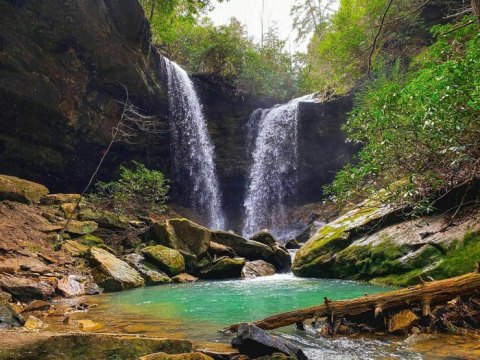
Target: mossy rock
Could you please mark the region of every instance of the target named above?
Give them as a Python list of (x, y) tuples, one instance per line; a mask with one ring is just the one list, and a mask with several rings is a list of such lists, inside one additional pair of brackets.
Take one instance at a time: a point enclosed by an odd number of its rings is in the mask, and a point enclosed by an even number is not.
[(96, 222), (90, 221), (66, 220), (57, 224), (58, 226), (62, 226), (62, 227), (66, 225), (65, 229), (68, 233), (76, 235), (87, 235), (92, 233), (98, 229), (98, 225)]
[(240, 278), (242, 270), (246, 262), (244, 258), (234, 258), (222, 257), (215, 260), (200, 270), (199, 276), (203, 278), (212, 279), (239, 278)]
[(171, 354), (181, 354), (193, 352), (193, 346), (191, 342), (187, 340), (168, 339), (162, 338), (109, 334), (81, 333), (71, 333), (67, 334), (55, 333), (46, 333), (41, 339), (33, 342), (26, 340), (27, 345), (22, 348), (9, 351), (10, 359), (21, 359), (25, 360), (44, 359), (85, 360), (89, 359), (104, 360), (136, 360), (145, 355), (161, 352)]
[(303, 245), (298, 251), (295, 257), (292, 268), (293, 273), (298, 276), (305, 276), (320, 277), (325, 276), (325, 271), (330, 264), (333, 258), (337, 253), (346, 248), (352, 243), (351, 235), (359, 232), (374, 222), (380, 221), (387, 216), (395, 212), (395, 209), (376, 200), (367, 200), (333, 221), (321, 227), (316, 234)]
[(12, 176), (4, 175), (0, 175), (0, 200), (9, 200), (29, 204), (39, 203), (40, 199), (49, 193), (49, 190), (44, 186), (40, 184), (30, 181), (22, 179)]
[(154, 246), (149, 246), (143, 249), (142, 248), (142, 252), (148, 260), (165, 272), (170, 276), (175, 276), (185, 271), (185, 262), (184, 258), (180, 252), (176, 250), (168, 248), (162, 245), (156, 245)]
[(77, 203), (81, 196), (80, 194), (70, 194), (59, 193), (55, 194), (49, 194), (45, 196), (40, 199), (40, 202), (45, 205), (60, 205), (66, 203)]
[(144, 285), (144, 280), (138, 272), (125, 262), (117, 258), (116, 256), (105, 250), (97, 247), (92, 247), (90, 250), (90, 261), (94, 267), (92, 273), (96, 282), (107, 291), (119, 291), (139, 287)]
[(89, 250), (89, 246), (87, 246), (77, 241), (73, 240), (66, 240), (61, 246), (63, 250), (69, 254), (74, 257), (84, 257), (88, 255)]
[(102, 227), (112, 229), (118, 229), (122, 230), (130, 228), (129, 222), (127, 217), (122, 215), (118, 214), (105, 210), (93, 210), (89, 208), (85, 208), (80, 211), (79, 215), (79, 219), (85, 221), (94, 221)]
[(211, 234), (211, 230), (210, 230), (187, 219), (172, 219), (166, 221), (153, 224), (147, 233), (146, 236), (147, 241), (152, 240), (159, 244), (173, 249), (185, 251), (196, 256), (201, 256), (207, 252), (210, 244)]
[(77, 241), (84, 245), (89, 247), (98, 246), (104, 245), (104, 241), (99, 237), (96, 236), (92, 234), (86, 234), (88, 235), (83, 235), (82, 237), (75, 239)]

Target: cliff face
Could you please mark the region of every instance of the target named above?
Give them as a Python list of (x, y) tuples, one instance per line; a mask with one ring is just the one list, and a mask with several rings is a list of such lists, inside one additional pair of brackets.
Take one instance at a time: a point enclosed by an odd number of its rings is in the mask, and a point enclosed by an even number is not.
[[(143, 112), (165, 121), (166, 110), (166, 88), (159, 80), (160, 58), (150, 44), (150, 35), (142, 8), (136, 0), (93, 0), (49, 1), (1, 0), (0, 5), (0, 171), (42, 182), (57, 190), (73, 190), (81, 188), (98, 161), (110, 139), (112, 128), (118, 121), (123, 107), (117, 101), (123, 101), (126, 95), (122, 84), (128, 89), (130, 101)], [(103, 175), (108, 177), (120, 162), (141, 158), (152, 164), (163, 165), (168, 157), (168, 143), (154, 135), (135, 140), (133, 145), (116, 144), (103, 169)]]
[[(45, 184), (53, 191), (81, 191), (110, 141), (112, 130), (120, 118), (127, 89), (129, 101), (145, 115), (154, 116), (168, 128), (168, 103), (164, 64), (156, 49), (150, 45), (151, 35), (144, 13), (137, 0), (85, 0), (51, 1), (0, 0), (0, 172), (33, 180)], [(193, 76), (204, 109), (209, 129), (216, 151), (216, 158), (226, 211), (230, 218), (240, 218), (250, 164), (247, 124), (250, 115), (256, 108), (269, 108), (275, 104), (259, 99), (238, 95), (224, 80), (203, 76)], [(329, 103), (302, 105), (300, 124), (300, 145), (302, 181), (301, 202), (320, 199), (322, 185), (328, 181), (350, 155), (351, 149), (345, 145), (339, 128), (352, 104), (348, 98)], [(160, 169), (169, 175), (170, 147), (168, 132), (160, 135), (143, 133), (128, 142), (115, 143), (99, 175), (100, 180), (114, 178), (120, 164), (133, 160), (141, 161), (149, 167)]]

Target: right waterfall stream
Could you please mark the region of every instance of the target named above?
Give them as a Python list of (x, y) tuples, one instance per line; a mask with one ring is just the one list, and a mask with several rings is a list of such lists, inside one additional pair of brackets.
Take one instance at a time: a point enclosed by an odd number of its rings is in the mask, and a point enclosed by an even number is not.
[(249, 175), (246, 195), (244, 203), (245, 216), (243, 228), (243, 235), (250, 236), (257, 231), (266, 228), (270, 230), (276, 237), (282, 237), (282, 232), (285, 225), (287, 205), (294, 200), (298, 187), (298, 106), (300, 102), (311, 102), (315, 100), (315, 95), (307, 95), (292, 100), (286, 104), (278, 105), (270, 109), (256, 110), (250, 117), (249, 124), (250, 148), (253, 148), (252, 161)]

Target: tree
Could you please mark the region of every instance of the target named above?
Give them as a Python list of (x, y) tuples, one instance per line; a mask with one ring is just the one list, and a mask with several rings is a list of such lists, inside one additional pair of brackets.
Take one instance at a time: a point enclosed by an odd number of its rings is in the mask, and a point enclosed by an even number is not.
[(315, 33), (318, 37), (325, 27), (329, 17), (333, 10), (333, 5), (337, 2), (334, 0), (299, 0), (292, 6), (290, 14), (293, 18), (293, 27), (297, 32), (297, 36), (296, 41), (301, 41)]

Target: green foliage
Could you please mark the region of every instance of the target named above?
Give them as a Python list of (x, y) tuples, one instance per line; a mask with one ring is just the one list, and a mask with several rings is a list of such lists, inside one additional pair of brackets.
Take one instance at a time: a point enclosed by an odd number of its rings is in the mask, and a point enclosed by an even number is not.
[(96, 191), (88, 196), (88, 201), (100, 207), (111, 207), (117, 212), (122, 213), (126, 213), (132, 210), (138, 210), (162, 212), (166, 209), (164, 204), (168, 199), (167, 195), (169, 190), (168, 180), (165, 179), (163, 174), (159, 171), (150, 170), (142, 164), (137, 162), (133, 162), (135, 168), (131, 169), (121, 166), (120, 169), (120, 179), (110, 182), (97, 182), (95, 186)]
[(364, 79), (367, 72), (370, 55), (372, 56), (372, 73), (381, 73), (387, 69), (399, 59), (406, 63), (408, 58), (424, 45), (421, 41), (417, 44), (411, 42), (412, 34), (418, 36), (422, 23), (419, 17), (420, 12), (416, 12), (404, 18), (401, 17), (410, 12), (418, 5), (418, 1), (410, 0), (399, 0), (394, 2), (388, 12), (386, 21), (372, 54), (372, 48), (375, 36), (379, 33), (379, 25), (386, 9), (387, 0), (341, 0), (338, 11), (331, 16), (322, 30), (315, 33), (309, 45), (308, 54), (304, 60), (305, 66), (300, 78), (300, 88), (305, 92), (317, 91), (324, 93), (330, 93), (345, 94)]
[(286, 100), (296, 95), (296, 79), (291, 55), (285, 51), (285, 42), (278, 37), (276, 28), (272, 28), (265, 34), (263, 47), (252, 42), (241, 23), (232, 17), (230, 24), (221, 26), (214, 26), (209, 19), (203, 19), (200, 24), (185, 23), (177, 27), (177, 38), (166, 46), (166, 50), (174, 60), (183, 65), (192, 73), (219, 76), (228, 81), (241, 93), (279, 100)]
[[(452, 32), (453, 25), (435, 27), (432, 31), (437, 37), (436, 42), (414, 59), (408, 72), (403, 76), (395, 72), (390, 76), (385, 76), (370, 85), (357, 99), (357, 106), (351, 114), (344, 128), (350, 140), (363, 146), (355, 165), (349, 165), (342, 170), (327, 191), (337, 201), (367, 196), (376, 189), (387, 187), (397, 180), (404, 179), (392, 193), (392, 199), (423, 207), (419, 200), (440, 190), (446, 190), (468, 179), (478, 171), (480, 152), (480, 39), (479, 26), (475, 23)], [(471, 20), (467, 17), (464, 22)]]

